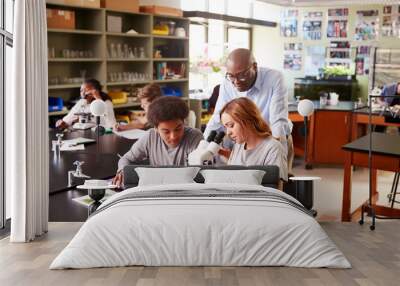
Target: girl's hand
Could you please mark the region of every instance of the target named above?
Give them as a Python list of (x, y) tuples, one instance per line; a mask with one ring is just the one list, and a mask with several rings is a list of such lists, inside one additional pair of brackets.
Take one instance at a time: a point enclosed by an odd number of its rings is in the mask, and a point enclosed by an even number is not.
[(232, 151), (230, 149), (224, 148), (220, 148), (220, 151), (219, 149), (218, 154), (228, 159), (229, 159), (230, 155)]

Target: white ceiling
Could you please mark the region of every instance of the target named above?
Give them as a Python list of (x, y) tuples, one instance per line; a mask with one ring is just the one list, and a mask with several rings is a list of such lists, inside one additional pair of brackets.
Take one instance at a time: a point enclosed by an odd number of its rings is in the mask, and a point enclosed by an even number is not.
[(384, 4), (388, 5), (393, 4), (399, 4), (400, 0), (258, 0), (260, 1), (268, 3), (276, 4), (284, 6), (323, 6), (342, 5), (347, 4), (345, 5), (358, 4)]

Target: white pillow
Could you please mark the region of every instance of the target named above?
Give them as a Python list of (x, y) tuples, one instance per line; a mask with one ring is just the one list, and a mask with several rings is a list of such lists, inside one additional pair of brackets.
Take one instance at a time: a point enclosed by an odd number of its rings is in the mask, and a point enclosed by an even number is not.
[(195, 183), (194, 179), (200, 169), (199, 167), (172, 168), (152, 168), (138, 167), (134, 169), (138, 175), (139, 179), (138, 186), (161, 185), (170, 184), (174, 184)]
[(205, 170), (200, 171), (205, 180), (205, 184), (212, 183), (229, 183), (244, 184), (257, 185), (261, 185), (264, 176), (266, 172), (262, 170), (218, 170), (211, 169)]

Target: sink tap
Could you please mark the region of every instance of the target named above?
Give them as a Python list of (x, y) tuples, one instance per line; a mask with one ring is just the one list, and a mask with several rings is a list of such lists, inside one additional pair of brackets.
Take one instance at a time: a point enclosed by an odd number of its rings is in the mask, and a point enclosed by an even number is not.
[(72, 164), (76, 166), (76, 170), (72, 170), (68, 171), (68, 187), (70, 187), (76, 184), (80, 184), (84, 183), (84, 180), (90, 178), (90, 176), (85, 175), (82, 170), (82, 166), (84, 163), (84, 161), (76, 161)]
[(65, 135), (62, 133), (57, 133), (56, 136), (57, 137), (57, 141), (55, 142), (54, 149), (55, 154), (58, 158), (60, 155), (61, 149), (62, 143), (63, 145), (62, 138)]

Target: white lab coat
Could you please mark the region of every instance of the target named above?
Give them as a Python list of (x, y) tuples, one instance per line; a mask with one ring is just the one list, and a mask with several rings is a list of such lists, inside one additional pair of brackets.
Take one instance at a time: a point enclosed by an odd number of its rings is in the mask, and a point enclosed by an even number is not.
[[(90, 113), (90, 106), (85, 99), (80, 99), (73, 107), (66, 116), (64, 116), (62, 120), (69, 125), (71, 125), (78, 120), (78, 116), (74, 114), (82, 112), (89, 113)], [(106, 128), (113, 128), (116, 123), (112, 102), (110, 100), (106, 100), (105, 102), (106, 108), (104, 116), (101, 116), (100, 121), (100, 125)], [(91, 122), (95, 122), (95, 118), (93, 115), (91, 118)]]

